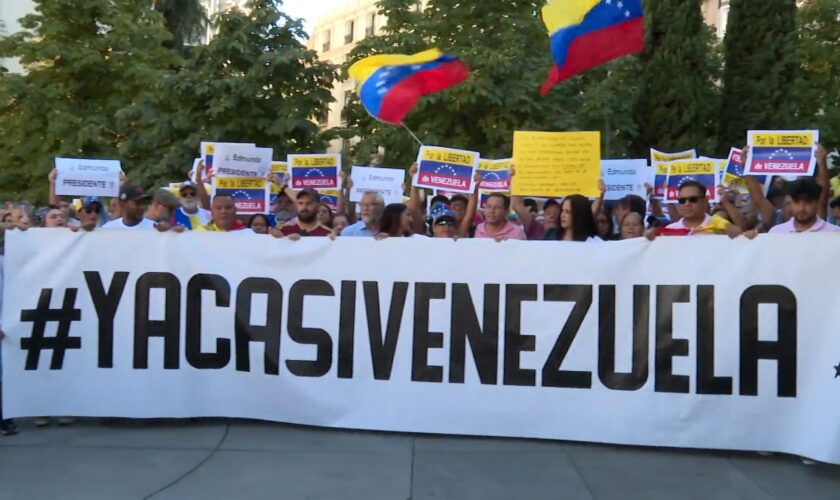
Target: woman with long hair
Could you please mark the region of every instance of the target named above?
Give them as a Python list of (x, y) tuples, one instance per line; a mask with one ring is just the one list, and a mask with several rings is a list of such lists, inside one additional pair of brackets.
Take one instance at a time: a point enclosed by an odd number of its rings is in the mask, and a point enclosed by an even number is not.
[(247, 227), (251, 229), (254, 233), (259, 234), (268, 234), (269, 230), (269, 221), (266, 215), (262, 214), (256, 214), (251, 217), (248, 223)]
[(317, 214), (316, 219), (320, 224), (327, 227), (331, 229), (333, 228), (333, 221), (334, 215), (330, 207), (327, 203), (321, 202), (318, 206)]
[(559, 220), (560, 221), (557, 239), (564, 241), (576, 241), (580, 242), (593, 241), (600, 241), (596, 236), (597, 233), (591, 205), (590, 201), (582, 195), (575, 194), (567, 197), (563, 200)]
[(389, 237), (409, 237), (413, 236), (413, 226), (414, 222), (411, 213), (406, 205), (401, 203), (394, 203), (386, 206), (380, 223), (380, 231), (376, 238), (381, 239)]

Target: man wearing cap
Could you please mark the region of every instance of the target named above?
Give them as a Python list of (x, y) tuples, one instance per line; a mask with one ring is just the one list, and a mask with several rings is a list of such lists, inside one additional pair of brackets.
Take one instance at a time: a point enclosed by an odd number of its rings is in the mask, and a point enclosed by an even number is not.
[(456, 237), (456, 220), (454, 212), (447, 208), (443, 208), (436, 211), (432, 221), (432, 237), (437, 238), (452, 238)]
[(319, 194), (313, 189), (302, 189), (296, 194), (295, 205), (297, 216), (296, 220), (288, 223), (278, 228), (272, 229), (271, 233), (276, 237), (288, 237), (292, 240), (298, 240), (302, 237), (319, 236), (331, 236), (331, 230), (317, 221), (317, 213), (319, 201)]
[(199, 194), (196, 182), (188, 180), (180, 185), (179, 193), (180, 208), (176, 208), (173, 213), (171, 222), (173, 226), (181, 226), (189, 230), (193, 229), (199, 226), (204, 226), (211, 222), (212, 216), (211, 211), (205, 209), (200, 206)]
[(77, 217), (83, 230), (90, 231), (101, 225), (102, 219), (101, 215), (103, 211), (103, 205), (100, 199), (97, 197), (88, 196), (81, 199), (81, 205), (80, 209), (77, 213)]
[(179, 199), (170, 191), (164, 188), (160, 188), (153, 194), (146, 216), (147, 218), (152, 220), (159, 224), (163, 224), (170, 225), (170, 221), (173, 216), (176, 209), (180, 207)]
[(144, 217), (148, 202), (151, 196), (144, 192), (143, 188), (139, 186), (126, 184), (121, 186), (119, 195), (122, 217), (111, 221), (102, 226), (102, 229), (152, 229), (156, 228), (155, 222)]

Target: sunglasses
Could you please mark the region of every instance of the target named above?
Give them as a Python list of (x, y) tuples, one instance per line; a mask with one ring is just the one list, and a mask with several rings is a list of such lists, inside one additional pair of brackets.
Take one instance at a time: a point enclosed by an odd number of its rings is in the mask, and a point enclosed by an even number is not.
[(92, 213), (96, 213), (99, 214), (100, 212), (100, 208), (97, 206), (89, 206), (91, 207), (86, 207), (84, 210), (84, 212), (88, 214)]
[(198, 195), (194, 192), (192, 191), (188, 191), (186, 192), (182, 192), (180, 193), (180, 197), (185, 198), (193, 198), (197, 196)]
[(689, 197), (682, 197), (678, 198), (678, 203), (681, 205), (688, 203), (694, 204), (701, 200), (702, 198), (698, 196), (693, 196)]

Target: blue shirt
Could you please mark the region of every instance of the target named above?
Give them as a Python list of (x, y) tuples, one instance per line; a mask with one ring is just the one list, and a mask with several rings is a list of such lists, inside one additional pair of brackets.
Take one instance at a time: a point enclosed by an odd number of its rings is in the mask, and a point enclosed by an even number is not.
[(345, 237), (372, 237), (376, 234), (368, 228), (364, 221), (358, 221), (358, 222), (346, 227), (341, 231), (340, 236)]

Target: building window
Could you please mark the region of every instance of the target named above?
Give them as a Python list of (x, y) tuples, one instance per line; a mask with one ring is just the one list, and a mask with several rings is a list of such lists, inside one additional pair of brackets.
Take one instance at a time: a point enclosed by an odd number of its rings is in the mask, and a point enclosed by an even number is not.
[(345, 40), (345, 44), (351, 44), (354, 40), (354, 32), (355, 22), (351, 20), (346, 23), (346, 32), (344, 42)]
[(330, 50), (331, 46), (331, 30), (327, 30), (324, 36), (324, 40), (322, 48), (322, 52), (326, 52)]
[(344, 92), (344, 96), (343, 105), (345, 108), (350, 102), (352, 100), (353, 92), (352, 90), (348, 90)]
[(367, 37), (374, 36), (375, 32), (375, 24), (376, 14), (374, 13), (369, 15), (365, 32)]

